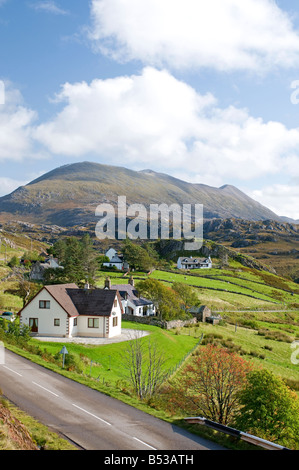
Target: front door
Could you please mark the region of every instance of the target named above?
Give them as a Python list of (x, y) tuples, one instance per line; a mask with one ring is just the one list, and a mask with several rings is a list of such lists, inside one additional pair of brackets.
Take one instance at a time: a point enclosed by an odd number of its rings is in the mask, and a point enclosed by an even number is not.
[(38, 319), (36, 318), (29, 318), (29, 326), (31, 330), (31, 332), (36, 333), (38, 332)]

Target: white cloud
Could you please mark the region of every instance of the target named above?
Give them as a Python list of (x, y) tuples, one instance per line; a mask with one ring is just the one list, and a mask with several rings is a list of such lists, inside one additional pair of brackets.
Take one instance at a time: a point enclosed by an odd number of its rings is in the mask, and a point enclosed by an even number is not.
[(18, 188), (18, 187), (26, 185), (29, 181), (21, 181), (10, 178), (4, 177), (0, 177), (0, 197), (9, 194)]
[(210, 67), (214, 69), (227, 71), (234, 70), (246, 70), (261, 71), (278, 66), (287, 67), (294, 67), (299, 65), (299, 36), (286, 12), (282, 11), (273, 0), (150, 0), (144, 2), (137, 0), (92, 0), (91, 6), (92, 26), (90, 30), (90, 37), (98, 51), (107, 54), (120, 61), (126, 61), (137, 59), (148, 65), (163, 66), (179, 68)]
[(37, 11), (41, 11), (57, 15), (65, 15), (70, 14), (65, 10), (60, 7), (53, 1), (49, 0), (50, 1), (39, 1), (30, 5), (31, 7)]
[(265, 122), (261, 119), (253, 118), (246, 109), (239, 109), (233, 106), (223, 109), (218, 107), (216, 98), (212, 94), (200, 95), (190, 85), (176, 79), (168, 71), (159, 71), (151, 67), (146, 67), (140, 75), (104, 80), (94, 80), (90, 85), (84, 82), (64, 85), (55, 100), (64, 108), (52, 120), (37, 127), (33, 136), (54, 154), (75, 157), (85, 157), (91, 155), (105, 158), (112, 164), (132, 165), (152, 168), (174, 173), (190, 174), (188, 180), (199, 174), (198, 182), (209, 182), (216, 181), (223, 184), (236, 178), (247, 181), (266, 176), (285, 174), (299, 175), (299, 129), (288, 129), (279, 122)]
[(108, 154), (115, 158), (119, 155), (133, 162), (143, 161), (148, 162), (164, 159), (169, 163), (178, 161), (187, 152), (186, 141), (196, 133), (197, 113), (215, 102), (214, 97), (209, 94), (202, 96), (198, 94), (188, 85), (177, 80), (165, 71), (159, 71), (147, 66), (140, 75), (104, 80), (94, 80), (89, 86), (87, 83), (65, 84), (55, 99), (59, 102), (66, 102), (64, 109), (53, 120), (38, 127), (35, 136), (40, 141), (47, 145), (52, 152), (61, 153), (72, 156), (81, 156), (87, 153)]
[(247, 191), (247, 194), (276, 213), (281, 216), (285, 216), (291, 218), (295, 220), (299, 220), (299, 187), (291, 184), (290, 185), (282, 184), (274, 184), (263, 187), (264, 188), (251, 191)]
[(5, 159), (14, 160), (21, 160), (29, 156), (34, 154), (32, 145), (33, 145), (31, 134), (32, 127), (37, 115), (33, 110), (27, 108), (23, 103), (22, 97), (19, 91), (11, 87), (10, 83), (5, 85), (5, 103), (0, 105), (0, 161)]

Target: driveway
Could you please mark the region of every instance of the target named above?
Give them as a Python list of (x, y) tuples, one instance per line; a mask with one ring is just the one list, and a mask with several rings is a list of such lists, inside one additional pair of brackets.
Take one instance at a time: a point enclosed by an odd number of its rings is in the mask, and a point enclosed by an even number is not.
[(35, 339), (46, 342), (72, 343), (94, 345), (103, 345), (120, 342), (127, 341), (146, 336), (149, 334), (147, 331), (128, 329), (121, 329), (121, 335), (111, 338), (106, 338), (84, 337), (81, 336), (69, 338), (62, 337), (44, 336), (34, 336)]

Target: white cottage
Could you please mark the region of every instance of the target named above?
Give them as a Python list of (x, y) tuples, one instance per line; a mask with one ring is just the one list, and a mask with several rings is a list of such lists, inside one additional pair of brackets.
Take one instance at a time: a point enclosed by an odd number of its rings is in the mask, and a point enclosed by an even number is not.
[(180, 269), (211, 269), (212, 267), (212, 261), (210, 257), (206, 258), (188, 257), (179, 257), (177, 263), (177, 268)]
[(109, 248), (109, 249), (105, 254), (109, 259), (109, 261), (103, 263), (103, 266), (108, 267), (114, 267), (118, 269), (119, 270), (127, 270), (129, 269), (129, 265), (124, 259), (122, 254), (118, 254), (116, 250), (113, 248)]
[(121, 322), (123, 310), (120, 296), (118, 291), (109, 291), (102, 289), (89, 289), (88, 287), (81, 289), (75, 284), (57, 285), (45, 286), (19, 313), (21, 324), (27, 325), (31, 328), (31, 332), (41, 336), (72, 337), (80, 336), (87, 337), (98, 337), (109, 338), (117, 336), (121, 334)]
[(105, 289), (113, 290), (118, 291), (120, 296), (123, 308), (124, 313), (127, 314), (137, 316), (152, 316), (156, 315), (156, 309), (152, 301), (145, 298), (139, 295), (136, 289), (133, 277), (132, 276), (129, 280), (128, 284), (123, 284), (111, 285), (111, 281), (109, 277), (105, 281)]

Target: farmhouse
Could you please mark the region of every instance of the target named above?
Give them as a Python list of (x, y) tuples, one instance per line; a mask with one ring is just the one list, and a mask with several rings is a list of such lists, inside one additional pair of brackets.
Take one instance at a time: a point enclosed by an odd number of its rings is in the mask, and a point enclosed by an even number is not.
[(206, 258), (180, 257), (177, 262), (177, 268), (180, 269), (211, 269), (212, 267), (212, 261), (210, 257)]
[(135, 285), (133, 277), (131, 277), (128, 284), (111, 285), (111, 281), (109, 277), (105, 281), (105, 289), (110, 290), (116, 290), (119, 292), (121, 299), (124, 313), (126, 314), (138, 316), (152, 316), (156, 313), (154, 305), (152, 301), (139, 296), (137, 291)]
[(83, 289), (78, 288), (77, 284), (65, 284), (61, 285), (55, 285), (45, 286), (19, 313), (21, 324), (27, 325), (31, 328), (31, 332), (43, 336), (68, 337), (77, 337), (75, 336), (110, 338), (121, 334), (121, 320), (123, 311), (121, 299), (118, 291), (114, 290), (109, 291), (102, 289), (90, 289), (88, 285)]
[(129, 265), (128, 264), (124, 259), (122, 254), (118, 254), (116, 250), (113, 248), (109, 248), (109, 249), (105, 254), (109, 259), (109, 261), (103, 263), (103, 266), (108, 267), (114, 267), (118, 269), (119, 270), (125, 270), (129, 269)]

